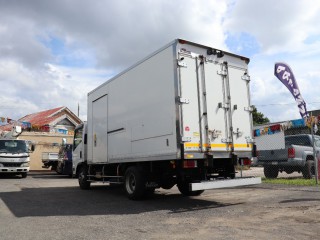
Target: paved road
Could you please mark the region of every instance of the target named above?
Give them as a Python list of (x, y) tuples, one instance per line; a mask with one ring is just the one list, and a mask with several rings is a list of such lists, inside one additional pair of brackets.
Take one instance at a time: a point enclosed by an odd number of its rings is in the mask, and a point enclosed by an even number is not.
[(206, 191), (203, 195), (191, 198), (183, 197), (175, 187), (169, 191), (159, 190), (151, 197), (143, 201), (131, 201), (127, 199), (122, 188), (109, 187), (104, 185), (94, 186), (92, 190), (80, 190), (76, 180), (50, 173), (31, 173), (26, 179), (14, 178), (0, 178), (0, 232), (2, 240), (30, 239), (34, 240), (53, 239), (122, 239), (198, 239), (317, 239), (320, 235), (320, 192), (318, 187), (288, 187), (280, 185), (269, 185), (263, 184), (258, 186), (233, 189), (223, 189)]

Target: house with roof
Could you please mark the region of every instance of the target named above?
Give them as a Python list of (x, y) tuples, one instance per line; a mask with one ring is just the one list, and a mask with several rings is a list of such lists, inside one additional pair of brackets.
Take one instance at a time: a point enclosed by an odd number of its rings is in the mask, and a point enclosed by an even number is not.
[(63, 139), (67, 140), (67, 143), (72, 144), (73, 140), (73, 135), (75, 127), (82, 122), (73, 112), (66, 107), (59, 107), (47, 110), (35, 113), (29, 114), (23, 117), (16, 121), (11, 121), (9, 125), (0, 126), (0, 131), (6, 132), (11, 130), (13, 125), (16, 124), (22, 126), (23, 131), (19, 138), (20, 139), (32, 141), (35, 145), (35, 151), (30, 154), (30, 170), (43, 170), (42, 165), (43, 156), (48, 156), (47, 152), (48, 153), (58, 153)]
[(31, 131), (35, 131), (55, 133), (69, 134), (72, 135), (74, 130), (75, 126), (83, 122), (75, 115), (75, 114), (66, 107), (60, 107), (56, 108), (27, 115), (19, 119), (18, 122), (25, 123), (30, 123), (31, 126), (29, 127)]

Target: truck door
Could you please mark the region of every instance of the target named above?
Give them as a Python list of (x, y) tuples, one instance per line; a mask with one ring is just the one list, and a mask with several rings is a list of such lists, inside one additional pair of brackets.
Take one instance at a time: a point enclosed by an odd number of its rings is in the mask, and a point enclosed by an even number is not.
[(81, 126), (77, 126), (74, 131), (73, 146), (72, 158), (73, 168), (73, 173), (76, 174), (76, 169), (79, 163), (84, 161), (85, 157), (85, 148), (83, 140), (84, 132), (84, 125), (79, 125)]
[(251, 141), (252, 129), (252, 125), (250, 101), (249, 84), (250, 80), (246, 69), (232, 66), (228, 65), (228, 77), (231, 100), (232, 104), (230, 108), (230, 112), (232, 119), (232, 129), (234, 149), (236, 152), (251, 151), (252, 146), (249, 142)]
[(236, 68), (224, 63), (213, 61), (207, 61), (204, 57), (197, 55), (186, 55), (180, 54), (178, 64), (180, 68), (180, 100), (182, 115), (182, 139), (185, 151), (200, 152), (211, 152), (221, 157), (229, 157), (231, 152), (238, 151), (252, 151), (248, 143), (247, 145), (247, 137), (251, 136), (251, 120), (250, 116), (248, 82), (244, 77), (246, 74), (246, 69)]
[(178, 63), (180, 67), (180, 97), (179, 102), (180, 100), (182, 115), (181, 113), (182, 128), (181, 133), (185, 151), (194, 151), (198, 152), (201, 151), (201, 136), (199, 118), (200, 109), (199, 102), (198, 69), (197, 65), (199, 60), (190, 56), (186, 56), (180, 55)]
[(210, 151), (220, 152), (223, 151), (231, 152), (238, 151), (251, 151), (251, 147), (247, 142), (247, 138), (250, 138), (251, 134), (251, 121), (249, 103), (249, 93), (246, 69), (237, 67), (230, 66), (227, 62), (219, 63), (211, 61), (206, 61), (203, 65), (202, 77), (205, 89), (208, 129), (208, 142), (210, 142)]
[(92, 135), (93, 133), (92, 140), (92, 161), (95, 163), (100, 163), (98, 162), (104, 163), (109, 160), (108, 159), (108, 155), (107, 154), (108, 150), (107, 137), (108, 115), (108, 97), (109, 96), (105, 95), (92, 102)]

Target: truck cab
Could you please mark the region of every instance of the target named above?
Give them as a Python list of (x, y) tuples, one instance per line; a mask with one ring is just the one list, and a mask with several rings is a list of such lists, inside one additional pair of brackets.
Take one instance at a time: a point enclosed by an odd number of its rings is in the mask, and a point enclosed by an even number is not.
[(33, 144), (30, 146), (29, 142), (24, 140), (8, 139), (0, 139), (0, 174), (4, 174), (21, 175), (22, 178), (26, 178), (29, 171), (30, 157), (29, 153), (34, 150)]

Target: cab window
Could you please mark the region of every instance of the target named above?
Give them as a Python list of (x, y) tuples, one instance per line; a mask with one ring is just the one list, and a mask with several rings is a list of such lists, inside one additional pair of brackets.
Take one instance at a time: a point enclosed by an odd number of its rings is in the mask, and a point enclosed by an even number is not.
[(73, 149), (76, 149), (78, 145), (82, 142), (82, 138), (83, 128), (78, 128), (80, 129), (76, 129), (74, 133), (74, 136)]

